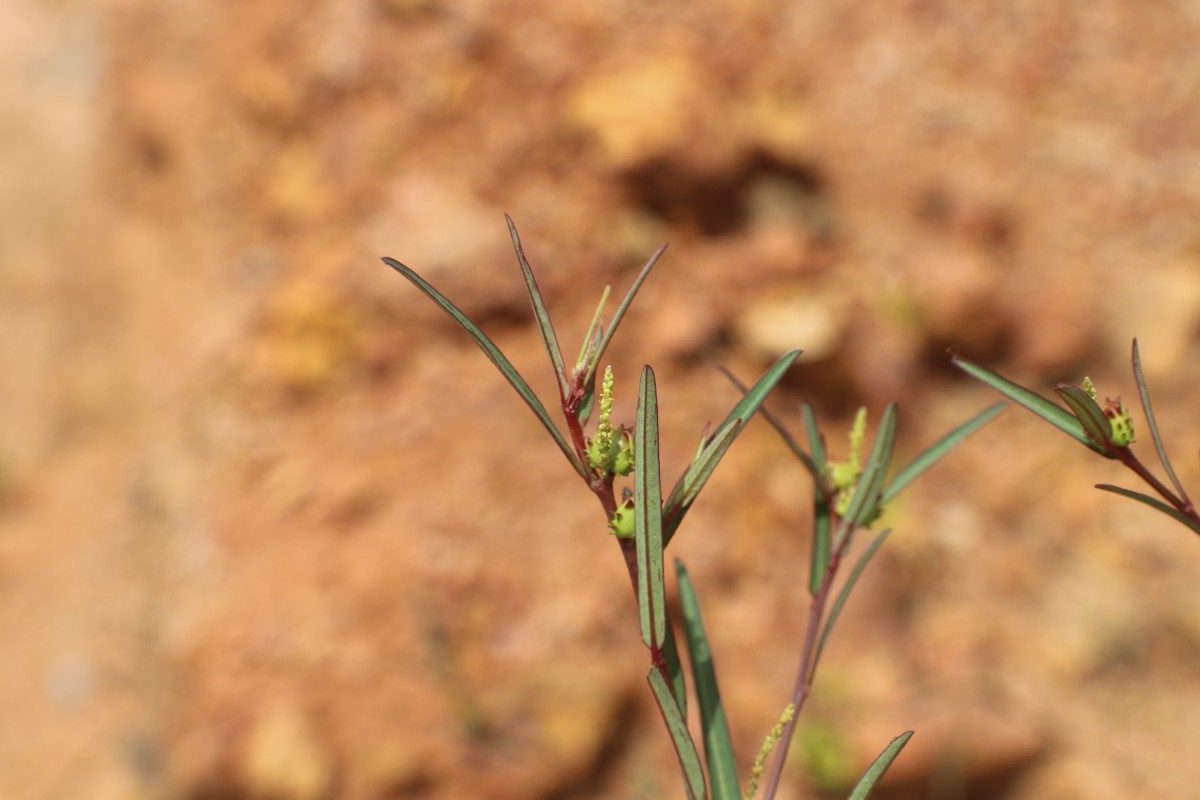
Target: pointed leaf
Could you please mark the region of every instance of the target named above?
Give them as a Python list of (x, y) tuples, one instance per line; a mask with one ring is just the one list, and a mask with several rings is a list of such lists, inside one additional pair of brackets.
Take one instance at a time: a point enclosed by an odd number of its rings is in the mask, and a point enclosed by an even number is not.
[(739, 784), (731, 740), (721, 699), (710, 648), (704, 627), (697, 595), (682, 561), (675, 559), (681, 604), (690, 657), (700, 711), (708, 773), (714, 800), (740, 800)]
[(1112, 485), (1104, 484), (1098, 484), (1096, 488), (1136, 500), (1154, 508), (1182, 523), (1196, 533), (1200, 535), (1200, 524), (1168, 504), (1150, 496), (1135, 491)]
[(569, 391), (569, 383), (566, 375), (561, 353), (553, 325), (534, 276), (525, 256), (516, 227), (510, 216), (506, 214), (505, 218), (524, 278), (531, 301), (537, 326), (547, 352), (551, 360), (559, 386), (560, 398), (567, 398)]
[(891, 529), (884, 529), (875, 537), (856, 563), (831, 608), (817, 647), (813, 660), (812, 672), (814, 673), (828, 639), (844, 605), (862, 573), (891, 531)]
[(575, 469), (585, 480), (589, 480), (587, 471), (578, 457), (551, 419), (547, 410), (515, 368), (480, 328), (449, 300), (407, 266), (386, 256), (383, 261), (410, 281), (442, 308), (465, 330), (513, 387), (538, 418)]
[(1134, 338), (1132, 348), (1132, 361), (1134, 374), (1146, 420), (1160, 460), (1179, 496), (1186, 502), (1191, 502), (1179, 481), (1166, 453), (1164, 444), (1160, 435), (1152, 407), (1143, 373), (1137, 339)]
[(611, 291), (611, 286), (606, 286), (583, 339), (580, 353), (577, 359), (575, 369), (576, 373), (586, 370), (592, 361), (591, 356), (603, 333), (601, 321), (601, 316)]
[(664, 252), (668, 245), (664, 244), (657, 249), (651, 256), (640, 272), (616, 311), (612, 321), (604, 332), (603, 336), (595, 350), (586, 377), (591, 378), (595, 373), (599, 361), (603, 356), (630, 305), (653, 268)]
[(810, 566), (810, 593), (814, 596), (818, 593), (823, 582), (829, 566), (832, 526), (832, 517), (828, 501), (817, 492), (814, 492), (814, 524), (812, 548)]
[[(740, 420), (741, 424), (733, 433), (733, 439), (745, 428), (748, 422), (802, 351), (794, 350), (780, 358), (755, 384), (735, 406), (717, 428), (713, 438), (704, 444), (706, 452), (722, 444), (716, 438), (723, 435), (731, 423)], [(670, 509), (671, 513), (664, 534), (664, 546), (669, 543), (690, 506), (678, 505)], [(670, 496), (677, 497), (682, 493), (677, 483)], [(722, 445), (727, 449), (732, 440)], [(723, 451), (715, 457), (718, 462)]]
[(745, 394), (742, 398), (732, 409), (716, 430), (720, 431), (731, 422), (736, 419), (742, 420), (744, 424), (748, 422), (782, 378), (804, 351), (797, 349), (787, 353), (776, 361)]
[(681, 507), (685, 508), (691, 505), (725, 453), (729, 449), (741, 428), (741, 420), (735, 420), (713, 438), (689, 467), (674, 489), (666, 504), (667, 513), (676, 508)]
[(801, 406), (802, 416), (809, 444), (809, 452), (819, 475), (823, 480), (827, 467), (827, 459), (814, 408), (806, 401), (802, 401)]
[(954, 447), (975, 431), (995, 417), (1007, 407), (1005, 403), (998, 403), (981, 412), (969, 420), (948, 433), (920, 454), (889, 481), (883, 492), (881, 504), (886, 505), (914, 480), (939, 460)]
[(1104, 454), (1092, 441), (1085, 432), (1081, 422), (1073, 414), (1040, 395), (993, 372), (954, 355), (951, 360), (959, 368), (990, 386), (1095, 451)]
[[(785, 427), (780, 419), (764, 406), (758, 411), (777, 432), (783, 440), (785, 444), (801, 462), (814, 478), (820, 479), (820, 474), (811, 457), (802, 449), (789, 430)], [(748, 388), (726, 368), (720, 367), (721, 372), (744, 394), (748, 392)]]
[(912, 736), (914, 732), (910, 730), (895, 738), (875, 760), (859, 781), (847, 800), (867, 800), (875, 787)]
[(652, 369), (648, 365), (642, 370), (635, 426), (635, 535), (638, 569), (638, 600), (642, 637), (647, 647), (656, 652), (662, 648), (665, 632), (665, 613), (661, 489), (659, 469), (659, 438), (656, 385)]
[(1109, 455), (1108, 451), (1112, 436), (1112, 424), (1094, 399), (1082, 389), (1071, 384), (1059, 383), (1055, 391), (1076, 416), (1094, 445), (1093, 449), (1099, 448), (1105, 455)]
[(669, 616), (665, 619), (667, 629), (663, 649), (663, 653), (671, 680), (673, 694), (681, 715), (686, 721), (687, 715), (687, 698), (686, 681), (675, 637), (672, 622)]
[(647, 677), (673, 742), (680, 764), (688, 797), (692, 800), (706, 800), (707, 794), (703, 770), (697, 750), (689, 732), (685, 720), (676, 704), (670, 687), (657, 668), (652, 667)]

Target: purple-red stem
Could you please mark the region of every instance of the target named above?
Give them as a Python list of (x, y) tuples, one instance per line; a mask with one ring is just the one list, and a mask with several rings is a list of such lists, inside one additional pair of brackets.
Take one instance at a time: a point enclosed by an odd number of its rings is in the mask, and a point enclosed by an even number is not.
[[(562, 409), (577, 456), (586, 467), (588, 463), (586, 438), (576, 412), (585, 390), (578, 382), (583, 378), (578, 374), (568, 396), (560, 397)], [(611, 520), (617, 511), (613, 477), (609, 474), (605, 477), (593, 472), (587, 483), (602, 505), (606, 518)], [(636, 601), (638, 593), (638, 567), (635, 541), (628, 539), (618, 539)], [(651, 646), (650, 651), (652, 663), (660, 672), (669, 685), (673, 683), (662, 647)], [(669, 619), (664, 636), (673, 636)]]
[(1116, 456), (1123, 464), (1134, 472), (1153, 488), (1161, 497), (1172, 505), (1182, 514), (1200, 524), (1200, 517), (1191, 501), (1182, 499), (1177, 496), (1151, 473), (1140, 461), (1129, 448), (1116, 448)]
[(847, 537), (841, 548), (831, 554), (824, 578), (812, 600), (799, 669), (791, 700), (793, 711), (791, 719), (785, 726), (780, 740), (777, 744), (770, 772), (763, 796), (764, 800), (773, 800), (779, 785), (788, 751), (802, 707), (811, 692), (815, 671), (816, 646), (828, 599), (839, 566), (851, 537)]

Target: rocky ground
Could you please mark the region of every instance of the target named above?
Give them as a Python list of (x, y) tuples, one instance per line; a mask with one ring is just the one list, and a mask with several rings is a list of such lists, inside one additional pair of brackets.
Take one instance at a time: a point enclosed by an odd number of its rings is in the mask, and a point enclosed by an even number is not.
[[(855, 407), (901, 402), (900, 453), (909, 455), (995, 398), (948, 367), (947, 346), (1043, 390), (1090, 373), (1103, 392), (1135, 399), (1127, 352), (1135, 334), (1183, 484), (1200, 487), (1193, 400), (1200, 391), (1200, 16), (1184, 4), (1070, 3), (753, 3), (705, 0), (667, 10), (647, 3), (394, 0), (282, 3), (14, 1), (0, 9), (0, 577), (0, 797), (16, 799), (649, 798), (682, 796), (676, 764), (643, 682), (646, 660), (623, 567), (598, 509), (531, 416), (465, 336), (377, 257), (396, 256), (457, 299), (545, 395), (553, 390), (501, 215), (513, 214), (572, 356), (604, 284), (621, 291), (657, 244), (672, 243), (612, 347), (619, 421), (632, 422), (637, 371), (648, 362), (658, 371), (667, 475), (680, 471), (704, 422), (722, 417), (736, 396), (714, 366), (752, 377), (792, 346), (807, 353), (770, 405), (799, 431), (798, 400), (815, 403), (838, 455)], [(864, 580), (827, 655), (780, 797), (837, 796), (893, 734), (918, 731), (892, 775), (889, 798), (1181, 798), (1200, 782), (1200, 599), (1196, 537), (1150, 510), (1090, 488), (1131, 479), (1027, 414), (1010, 410), (909, 491), (883, 521), (896, 531)], [(759, 421), (737, 443), (672, 546), (698, 584), (743, 770), (786, 702), (803, 631), (809, 496), (802, 470)]]

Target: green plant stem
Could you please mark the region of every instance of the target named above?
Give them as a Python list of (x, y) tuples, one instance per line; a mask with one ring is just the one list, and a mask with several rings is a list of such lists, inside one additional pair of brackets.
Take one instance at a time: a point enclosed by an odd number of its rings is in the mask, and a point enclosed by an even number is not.
[[(780, 783), (789, 748), (803, 705), (811, 692), (815, 671), (816, 646), (836, 574), (851, 537), (847, 537), (842, 546), (831, 554), (824, 578), (817, 592), (813, 595), (799, 668), (791, 700), (795, 710), (791, 719), (785, 726), (774, 756), (762, 800), (773, 800)], [(841, 522), (834, 518), (834, 528)]]
[(1156, 491), (1160, 496), (1174, 507), (1182, 514), (1200, 524), (1200, 515), (1191, 501), (1182, 499), (1175, 494), (1152, 474), (1140, 461), (1129, 448), (1114, 448), (1115, 455), (1124, 465), (1140, 477)]

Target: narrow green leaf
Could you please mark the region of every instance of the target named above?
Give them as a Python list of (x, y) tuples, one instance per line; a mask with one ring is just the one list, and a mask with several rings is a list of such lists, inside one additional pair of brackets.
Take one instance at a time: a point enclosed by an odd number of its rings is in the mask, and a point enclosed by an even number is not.
[(1054, 389), (1080, 422), (1085, 432), (1094, 445), (1093, 449), (1098, 449), (1111, 458), (1108, 451), (1112, 435), (1112, 425), (1094, 399), (1082, 389), (1071, 384), (1061, 383)]
[(1186, 502), (1191, 502), (1179, 481), (1166, 453), (1165, 446), (1159, 432), (1149, 396), (1148, 389), (1143, 373), (1137, 339), (1135, 338), (1132, 345), (1132, 361), (1134, 374), (1142, 406), (1159, 458), (1177, 493)]
[(865, 568), (890, 533), (892, 529), (884, 529), (875, 537), (856, 563), (830, 610), (827, 620), (821, 634), (813, 661), (812, 672), (815, 672), (816, 666), (819, 661), (824, 648), (844, 605)]
[(823, 582), (829, 565), (832, 527), (832, 517), (828, 502), (818, 491), (814, 491), (813, 501), (814, 505), (814, 524), (812, 548), (810, 566), (810, 593), (814, 596), (818, 593)]
[[(821, 476), (814, 462), (807, 452), (805, 452), (788, 429), (784, 426), (781, 420), (771, 412), (764, 405), (759, 412), (776, 431), (783, 440), (785, 444), (800, 461), (815, 479), (820, 480)], [(721, 372), (744, 394), (748, 392), (748, 388), (726, 368), (720, 367)]]
[(500, 371), (534, 413), (553, 438), (578, 474), (585, 479), (589, 479), (587, 470), (549, 416), (547, 410), (515, 368), (482, 330), (448, 299), (420, 277), (414, 270), (393, 259), (384, 256), (383, 261), (410, 281), (450, 315), (471, 337), (484, 353)]
[(699, 755), (686, 724), (685, 720), (676, 704), (670, 687), (657, 668), (651, 667), (648, 680), (673, 742), (680, 764), (688, 797), (692, 800), (707, 800), (707, 794), (704, 775)]
[(611, 286), (606, 286), (583, 339), (580, 353), (577, 359), (575, 369), (576, 373), (586, 370), (591, 364), (591, 355), (602, 334), (601, 316), (611, 291)]
[(782, 378), (804, 351), (797, 349), (787, 353), (776, 361), (745, 394), (741, 400), (734, 406), (716, 430), (720, 431), (736, 418), (742, 420), (744, 426), (760, 407)]
[(531, 301), (537, 326), (547, 352), (551, 360), (558, 384), (561, 398), (567, 398), (569, 391), (569, 384), (559, 346), (552, 322), (533, 273), (525, 256), (515, 224), (509, 215), (505, 214), (505, 218), (524, 278)]
[(687, 507), (691, 505), (740, 431), (741, 421), (735, 420), (714, 437), (700, 453), (696, 460), (690, 465), (682, 479), (677, 483), (665, 506), (668, 512), (677, 507)]
[(708, 774), (714, 800), (740, 800), (739, 783), (731, 740), (721, 699), (711, 652), (704, 627), (698, 598), (682, 561), (676, 558), (675, 563), (686, 635), (700, 712)]
[(1006, 408), (1006, 404), (998, 403), (981, 412), (969, 420), (948, 433), (916, 457), (890, 480), (884, 490), (880, 501), (882, 505), (886, 505), (919, 476), (972, 433), (995, 417)]
[(993, 372), (956, 356), (952, 356), (951, 360), (957, 367), (990, 386), (1095, 451), (1103, 453), (1092, 441), (1085, 432), (1081, 422), (1073, 414), (1040, 395)]
[(1098, 484), (1096, 488), (1130, 498), (1143, 503), (1164, 513), (1191, 529), (1195, 533), (1200, 534), (1200, 524), (1193, 520), (1170, 505), (1150, 496), (1135, 491), (1112, 485), (1104, 484)]
[(814, 409), (806, 400), (801, 402), (801, 411), (809, 446), (809, 452), (819, 475), (823, 481), (827, 468), (827, 458)]
[[(718, 445), (717, 437), (724, 435), (730, 423), (740, 420), (740, 424), (733, 433), (733, 439), (745, 428), (748, 422), (802, 351), (794, 350), (783, 356), (770, 368), (764, 374), (736, 405), (716, 429), (717, 433), (705, 445), (706, 451)], [(669, 520), (664, 533), (664, 546), (669, 543), (682, 521), (689, 507), (685, 505), (671, 507)], [(677, 482), (676, 488), (671, 491), (670, 497), (679, 497), (682, 493)], [(724, 451), (717, 455), (712, 467), (715, 467)], [(732, 440), (722, 446), (727, 450)], [(684, 481), (687, 473), (679, 481)]]
[(875, 760), (870, 766), (853, 790), (848, 800), (866, 800), (912, 736), (914, 732), (910, 730), (895, 738)]
[(827, 486), (827, 456), (814, 409), (809, 402), (801, 401), (801, 413), (812, 461), (815, 468), (813, 472), (814, 487), (813, 491), (814, 521), (812, 549), (810, 563), (810, 593), (814, 596), (818, 593), (828, 568), (832, 535), (832, 516)]
[(686, 681), (674, 633), (672, 621), (669, 616), (665, 619), (667, 629), (663, 649), (663, 653), (671, 680), (673, 693), (681, 715), (686, 721), (687, 715), (687, 696)]
[(897, 419), (897, 404), (889, 403), (885, 410), (870, 454), (852, 494), (850, 503), (832, 547), (834, 551), (840, 550), (847, 539), (855, 530), (868, 524), (874, 517), (878, 508), (882, 484), (888, 470), (894, 450)]
[(604, 332), (599, 344), (595, 349), (587, 375), (589, 379), (595, 374), (598, 363), (603, 356), (630, 305), (653, 268), (668, 246), (664, 244), (657, 249), (651, 256), (640, 272), (616, 311), (612, 321)]
[(659, 435), (656, 385), (652, 369), (648, 365), (642, 370), (635, 426), (635, 535), (638, 566), (638, 599), (642, 637), (646, 645), (653, 651), (661, 650), (665, 632), (665, 615), (661, 488), (659, 468)]

